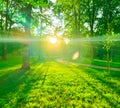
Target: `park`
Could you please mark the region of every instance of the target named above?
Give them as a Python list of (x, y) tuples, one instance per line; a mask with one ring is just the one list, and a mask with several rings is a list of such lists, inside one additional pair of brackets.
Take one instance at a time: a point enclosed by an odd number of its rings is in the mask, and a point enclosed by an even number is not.
[(120, 22), (120, 0), (109, 1), (95, 0), (73, 0), (23, 0), (16, 1), (18, 0), (1, 0), (0, 3), (0, 108), (120, 108)]

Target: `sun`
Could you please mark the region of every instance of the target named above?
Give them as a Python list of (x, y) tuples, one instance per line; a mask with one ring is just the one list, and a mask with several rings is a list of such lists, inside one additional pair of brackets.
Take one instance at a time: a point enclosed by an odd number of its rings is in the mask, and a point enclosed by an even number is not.
[(57, 38), (55, 37), (50, 37), (49, 41), (51, 42), (49, 43), (56, 44), (57, 42)]

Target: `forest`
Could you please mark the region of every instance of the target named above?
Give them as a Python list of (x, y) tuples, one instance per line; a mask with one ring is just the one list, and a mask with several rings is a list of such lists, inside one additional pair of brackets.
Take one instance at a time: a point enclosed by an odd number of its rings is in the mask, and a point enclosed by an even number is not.
[(100, 108), (120, 108), (120, 0), (0, 0), (0, 107), (3, 108)]

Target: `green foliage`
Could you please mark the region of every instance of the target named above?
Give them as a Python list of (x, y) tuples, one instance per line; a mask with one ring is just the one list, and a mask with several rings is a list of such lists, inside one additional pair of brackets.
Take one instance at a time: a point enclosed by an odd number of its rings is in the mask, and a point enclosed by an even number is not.
[(113, 44), (113, 37), (107, 36), (105, 41), (104, 44), (103, 48), (105, 48), (108, 52)]
[[(8, 8), (6, 12), (6, 3), (5, 1), (1, 1), (0, 8), (1, 12), (0, 10), (1, 21), (2, 21), (0, 26), (3, 28), (5, 28), (5, 21), (6, 15), (8, 19), (7, 24), (9, 29), (11, 29), (12, 25), (20, 23), (21, 23), (23, 26), (25, 22), (23, 21), (26, 14), (27, 13), (24, 13), (26, 9), (25, 8), (26, 5), (31, 5), (32, 7), (32, 11), (31, 16), (32, 14), (32, 19), (34, 19), (38, 18), (35, 22), (36, 22), (40, 25), (38, 27), (36, 24), (31, 22), (32, 27), (31, 31), (33, 31), (32, 29), (38, 28), (41, 24), (39, 23), (43, 20), (41, 19), (45, 19), (45, 23), (48, 25), (50, 25), (51, 24), (47, 24), (52, 16), (47, 15), (46, 17), (44, 14), (45, 9), (49, 9), (53, 11), (56, 16), (63, 17), (62, 20), (64, 20), (64, 31), (69, 33), (70, 34), (75, 36), (76, 37), (81, 37), (81, 35), (103, 35), (109, 32), (119, 33), (119, 22), (120, 16), (119, 14), (120, 10), (119, 6), (120, 2), (119, 0), (106, 1), (100, 0), (80, 0), (82, 1), (74, 0), (75, 1), (69, 0), (57, 0), (56, 3), (52, 3), (51, 1), (47, 0), (8, 0)], [(40, 12), (41, 8), (43, 11), (44, 12)], [(40, 19), (40, 20), (38, 20), (39, 18), (37, 17), (41, 16)], [(36, 11), (33, 11), (33, 9), (36, 9)], [(85, 24), (87, 24), (87, 27), (85, 27)], [(23, 16), (20, 14), (24, 14)], [(61, 14), (62, 12), (63, 16)], [(42, 18), (42, 17), (44, 16), (44, 18)]]

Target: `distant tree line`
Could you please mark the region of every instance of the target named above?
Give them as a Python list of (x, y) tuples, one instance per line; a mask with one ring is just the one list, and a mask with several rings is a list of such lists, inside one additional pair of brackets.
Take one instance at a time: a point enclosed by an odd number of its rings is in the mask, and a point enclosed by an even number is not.
[[(53, 1), (47, 0), (1, 0), (0, 3), (0, 38), (6, 38), (13, 37), (29, 39), (31, 36), (35, 35), (35, 30), (37, 31), (37, 35), (40, 36), (45, 36), (44, 32), (47, 28), (49, 26), (54, 28), (54, 33), (55, 35), (60, 32), (62, 32), (63, 37), (79, 38), (84, 37), (102, 36), (104, 35), (108, 36), (112, 36), (115, 34), (119, 34), (120, 32), (120, 0), (56, 0), (56, 3), (51, 2)], [(29, 57), (29, 43), (24, 43), (23, 54), (23, 61), (21, 69), (28, 69), (30, 68)], [(1, 52), (1, 56), (3, 60), (7, 59), (7, 46), (6, 42), (2, 42), (0, 41), (1, 42), (1, 46), (0, 48)], [(61, 24), (57, 25), (53, 25), (51, 17), (53, 16), (57, 18), (58, 18)], [(94, 47), (94, 51), (97, 52), (96, 57), (102, 58), (101, 57), (100, 53), (104, 53), (105, 52), (101, 49), (95, 49)], [(49, 35), (49, 33), (51, 31), (47, 31)], [(107, 44), (109, 47), (110, 45)], [(17, 35), (15, 34), (18, 33)]]

